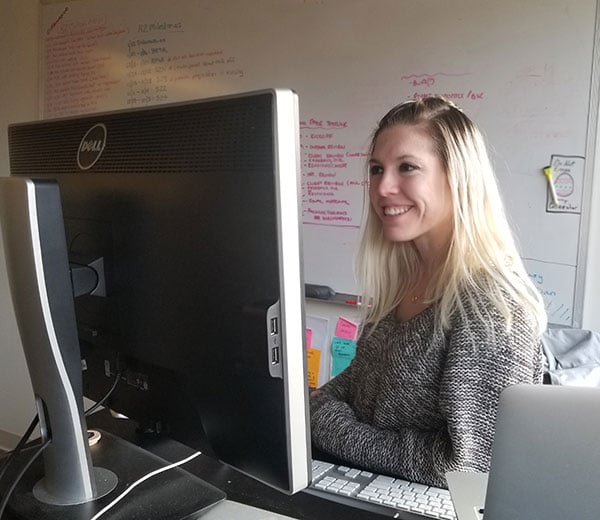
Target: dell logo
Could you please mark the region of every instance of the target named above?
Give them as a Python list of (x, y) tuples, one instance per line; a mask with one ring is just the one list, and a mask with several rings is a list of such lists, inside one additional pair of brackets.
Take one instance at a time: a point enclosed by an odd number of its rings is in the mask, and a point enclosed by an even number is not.
[(80, 169), (86, 170), (92, 167), (99, 159), (106, 145), (107, 132), (106, 125), (99, 123), (89, 129), (81, 140), (77, 154), (77, 162)]
[(87, 152), (91, 151), (96, 152), (101, 152), (103, 148), (104, 143), (100, 140), (89, 140), (87, 141), (82, 141), (80, 148), (81, 153), (82, 152)]

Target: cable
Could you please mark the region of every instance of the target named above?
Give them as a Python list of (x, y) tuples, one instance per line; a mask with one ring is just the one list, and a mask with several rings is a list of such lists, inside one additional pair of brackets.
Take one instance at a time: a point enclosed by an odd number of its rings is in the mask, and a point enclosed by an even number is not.
[(39, 446), (35, 453), (31, 456), (29, 460), (19, 472), (11, 484), (1, 502), (0, 503), (0, 519), (1, 519), (7, 504), (12, 493), (20, 480), (24, 474), (31, 465), (35, 460), (52, 441), (48, 438), (44, 443)]
[(118, 384), (122, 373), (120, 370), (116, 374), (115, 379), (112, 386), (103, 398), (99, 401), (93, 405), (87, 410), (83, 413), (86, 417), (90, 415), (106, 402), (113, 392)]
[[(5, 458), (0, 468), (0, 481), (15, 457), (17, 457), (25, 444), (33, 432), (39, 421), (39, 416), (36, 415), (14, 449), (10, 451), (6, 459)], [(122, 372), (119, 370), (116, 374), (113, 384), (109, 390), (102, 399), (93, 405), (83, 413), (86, 417), (92, 414), (98, 408), (104, 404), (112, 394), (118, 384)]]
[[(0, 482), (11, 465), (21, 452), (23, 447), (30, 437), (39, 421), (39, 416), (36, 415), (16, 446), (3, 461), (2, 465), (0, 467)], [(102, 399), (90, 407), (88, 410), (84, 411), (84, 415), (87, 417), (94, 412), (107, 401), (114, 391), (117, 386), (123, 371), (118, 370), (116, 374), (114, 382), (109, 390)], [(38, 456), (43, 450), (41, 450), (34, 456)], [(12, 489), (7, 494), (8, 497), (12, 493)], [(43, 446), (45, 447), (50, 440), (48, 440)], [(119, 360), (117, 357), (117, 367)], [(25, 468), (29, 467), (30, 463)], [(22, 474), (19, 477), (20, 480)]]
[[(15, 459), (20, 453), (37, 425), (40, 417), (36, 415), (14, 449), (8, 455), (0, 467), (0, 483), (8, 469)], [(4, 498), (1, 503), (0, 510), (0, 520), (9, 498), (17, 484), (31, 464), (43, 451), (52, 439), (48, 439), (44, 444), (40, 445), (36, 452), (20, 472), (9, 488)], [(123, 371), (118, 370), (116, 374), (114, 382), (109, 390), (102, 399), (93, 405), (87, 410), (83, 412), (86, 417), (90, 415), (106, 402), (112, 394), (117, 386)], [(119, 360), (117, 357), (117, 367)]]
[[(27, 441), (33, 432), (39, 421), (39, 416), (36, 415), (16, 446), (8, 455), (0, 467), (0, 482), (6, 472), (13, 461), (19, 454)], [(104, 404), (114, 391), (120, 379), (121, 371), (119, 371), (116, 375), (115, 379), (111, 388), (103, 398), (83, 413), (86, 417), (93, 413), (98, 408)]]
[(112, 508), (128, 494), (132, 490), (137, 486), (146, 480), (156, 475), (179, 466), (184, 464), (202, 454), (198, 451), (186, 458), (162, 468), (160, 468), (149, 473), (139, 479), (125, 490), (116, 498), (92, 517), (91, 520), (96, 520)]
[[(0, 467), (0, 480), (1, 480), (12, 461), (20, 452), (23, 446), (27, 441), (33, 432), (39, 421), (39, 416), (36, 415), (14, 449), (8, 453), (8, 457), (5, 459)], [(116, 375), (112, 386), (103, 398), (83, 413), (86, 417), (93, 413), (98, 408), (103, 405), (112, 394), (119, 382), (122, 371), (119, 370)]]
[(39, 417), (36, 415), (14, 449), (10, 452), (8, 456), (4, 461), (0, 469), (0, 481), (14, 458), (19, 454), (22, 448), (29, 438), (37, 425), (39, 421)]

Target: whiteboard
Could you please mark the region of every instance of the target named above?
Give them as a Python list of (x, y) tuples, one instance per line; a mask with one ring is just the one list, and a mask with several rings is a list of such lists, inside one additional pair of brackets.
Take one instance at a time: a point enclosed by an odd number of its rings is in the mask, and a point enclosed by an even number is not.
[[(587, 228), (585, 187), (591, 185), (597, 104), (595, 41), (596, 0), (526, 0), (264, 0), (171, 0), (81, 0), (42, 5), (41, 28), (42, 69), (41, 80), (42, 117), (48, 118), (173, 102), (264, 88), (287, 87), (297, 91), (300, 102), (302, 170), (302, 207), (305, 279), (311, 283), (328, 285), (338, 292), (351, 294), (357, 291), (352, 268), (363, 213), (365, 156), (370, 137), (379, 118), (395, 103), (428, 94), (443, 94), (456, 102), (480, 125), (488, 140), (506, 206), (530, 275), (544, 296), (553, 324), (578, 326), (581, 318)], [(570, 178), (562, 176), (560, 207), (553, 207), (543, 169), (556, 157), (579, 158)]]

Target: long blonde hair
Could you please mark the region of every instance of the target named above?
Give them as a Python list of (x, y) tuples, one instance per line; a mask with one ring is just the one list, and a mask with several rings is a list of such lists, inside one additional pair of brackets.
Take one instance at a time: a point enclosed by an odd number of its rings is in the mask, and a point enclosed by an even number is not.
[[(507, 326), (511, 326), (511, 312), (507, 300), (507, 296), (528, 310), (534, 326), (540, 334), (546, 327), (546, 315), (542, 298), (529, 278), (520, 257), (506, 216), (496, 180), (481, 133), (467, 116), (452, 103), (440, 97), (434, 96), (402, 103), (394, 107), (382, 118), (372, 137), (370, 155), (382, 130), (397, 125), (418, 125), (429, 132), (447, 174), (453, 203), (453, 234), (450, 240), (446, 259), (426, 290), (427, 302), (439, 302), (437, 307), (438, 325), (445, 330), (449, 328), (452, 313), (463, 310), (462, 298), (466, 295), (472, 302), (480, 300), (482, 293), (488, 298), (506, 320)], [(380, 221), (369, 203), (355, 266), (364, 314), (364, 323), (376, 323), (398, 306), (415, 281), (419, 266), (419, 258), (412, 242), (393, 242), (384, 238)]]

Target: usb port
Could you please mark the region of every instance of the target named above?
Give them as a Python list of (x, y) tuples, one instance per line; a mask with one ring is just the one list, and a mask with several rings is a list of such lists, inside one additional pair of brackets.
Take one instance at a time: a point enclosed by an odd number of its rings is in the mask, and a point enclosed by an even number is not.
[(271, 363), (275, 365), (278, 364), (279, 364), (279, 347), (273, 347), (271, 350)]
[(270, 319), (270, 334), (273, 335), (277, 334), (278, 332), (278, 318), (276, 317), (274, 317)]

